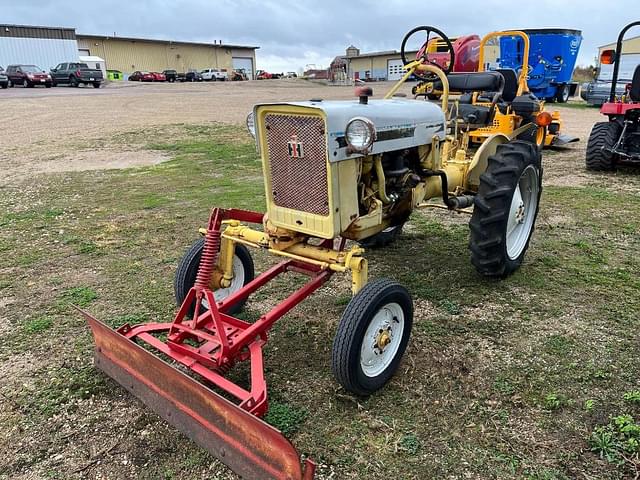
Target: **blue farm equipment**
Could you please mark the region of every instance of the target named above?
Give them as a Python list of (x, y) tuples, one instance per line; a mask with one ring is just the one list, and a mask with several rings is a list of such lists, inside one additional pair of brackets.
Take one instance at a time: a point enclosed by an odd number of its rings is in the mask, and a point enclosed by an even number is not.
[[(529, 62), (529, 70), (527, 80), (530, 91), (539, 98), (548, 101), (566, 102), (570, 96), (575, 95), (578, 83), (571, 81), (578, 53), (582, 40), (581, 31), (564, 29), (531, 29), (522, 31), (526, 33), (530, 41)], [(499, 64), (501, 69), (510, 68), (518, 71), (522, 68), (523, 44), (522, 39), (516, 36), (506, 36), (500, 38), (500, 53)]]

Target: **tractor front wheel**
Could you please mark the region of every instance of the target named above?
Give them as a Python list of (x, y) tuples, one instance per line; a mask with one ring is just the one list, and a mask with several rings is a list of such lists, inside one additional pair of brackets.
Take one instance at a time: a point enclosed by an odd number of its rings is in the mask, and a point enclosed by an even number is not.
[(478, 193), (474, 199), (475, 207), (469, 224), (471, 232), (470, 242), (471, 260), (478, 272), (486, 276), (505, 277), (517, 270), (522, 263), (534, 229), (542, 187), (541, 183), (542, 175), (541, 158), (538, 148), (530, 142), (517, 140), (505, 144), (499, 145), (494, 155), (490, 156), (487, 170), (481, 175)]
[[(180, 306), (195, 283), (204, 245), (204, 238), (201, 238), (193, 244), (180, 261), (174, 280), (174, 289), (177, 306)], [(214, 290), (214, 297), (217, 302), (221, 301), (237, 291), (249, 282), (253, 280), (255, 273), (253, 260), (248, 250), (245, 246), (237, 244), (235, 247), (235, 252), (233, 262), (233, 278), (229, 287)], [(234, 305), (228, 309), (227, 313), (232, 314), (238, 313), (244, 306), (245, 300)], [(195, 305), (193, 305), (188, 313), (193, 314)], [(208, 308), (205, 301), (203, 301), (203, 307)]]
[(413, 307), (412, 300), (407, 290), (398, 283), (385, 279), (380, 279), (366, 284), (349, 302), (340, 320), (333, 343), (332, 360), (332, 368), (335, 378), (347, 391), (359, 395), (368, 395), (380, 389), (393, 375), (398, 368), (409, 339), (413, 320)]
[(606, 122), (599, 122), (594, 125), (591, 131), (588, 141), (585, 160), (587, 169), (597, 171), (609, 171), (615, 169), (616, 155), (609, 151), (616, 145), (621, 133), (621, 129), (618, 123), (610, 121)]

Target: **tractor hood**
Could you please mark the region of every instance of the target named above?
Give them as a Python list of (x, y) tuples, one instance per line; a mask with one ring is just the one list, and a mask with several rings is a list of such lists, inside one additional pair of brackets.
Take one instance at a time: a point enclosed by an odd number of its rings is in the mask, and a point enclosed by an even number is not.
[(329, 101), (317, 100), (257, 105), (254, 110), (257, 119), (257, 109), (271, 105), (287, 105), (318, 110), (325, 115), (327, 130), (327, 150), (330, 163), (361, 156), (359, 153), (348, 153), (345, 135), (345, 129), (349, 121), (356, 117), (364, 117), (373, 122), (376, 132), (376, 138), (368, 154), (376, 154), (430, 144), (434, 136), (438, 135), (443, 140), (445, 136), (445, 117), (440, 107), (427, 101), (400, 98), (371, 100), (366, 105), (357, 101)]

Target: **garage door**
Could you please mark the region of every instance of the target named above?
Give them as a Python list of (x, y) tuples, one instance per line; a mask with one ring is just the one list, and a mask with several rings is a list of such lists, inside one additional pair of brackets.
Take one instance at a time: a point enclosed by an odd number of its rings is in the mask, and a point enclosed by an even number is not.
[(393, 60), (388, 60), (387, 76), (387, 80), (398, 80), (402, 77), (405, 72), (403, 68), (403, 63), (401, 59), (397, 59)]
[(233, 57), (232, 60), (234, 69), (244, 69), (249, 79), (254, 79), (253, 59), (249, 57)]

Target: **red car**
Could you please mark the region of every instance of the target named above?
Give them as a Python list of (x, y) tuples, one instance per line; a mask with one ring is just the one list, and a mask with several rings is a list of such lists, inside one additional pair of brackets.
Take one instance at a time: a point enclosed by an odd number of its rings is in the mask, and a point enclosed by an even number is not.
[(52, 87), (52, 77), (37, 66), (33, 65), (9, 65), (5, 73), (8, 78), (9, 86), (21, 85), (29, 88), (40, 85), (50, 88)]
[(153, 81), (160, 82), (165, 82), (167, 79), (165, 74), (163, 73), (155, 72), (151, 72), (151, 74), (153, 77)]
[(154, 76), (151, 72), (134, 71), (128, 78), (129, 81), (152, 82), (154, 81)]

